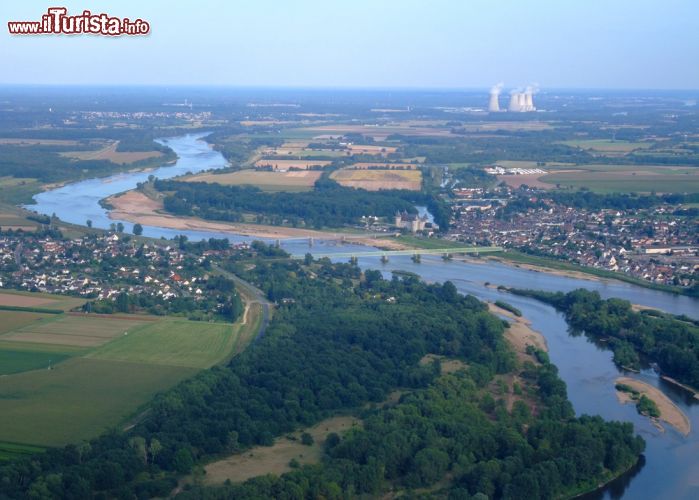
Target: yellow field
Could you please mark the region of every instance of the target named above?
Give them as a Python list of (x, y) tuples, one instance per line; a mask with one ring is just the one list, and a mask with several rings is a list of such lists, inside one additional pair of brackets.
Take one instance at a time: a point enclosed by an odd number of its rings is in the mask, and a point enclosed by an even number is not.
[(249, 185), (258, 187), (265, 191), (306, 191), (311, 189), (317, 179), (321, 176), (322, 172), (309, 170), (285, 172), (275, 172), (251, 170), (243, 170), (224, 174), (201, 174), (185, 179), (190, 182), (200, 182), (215, 183), (223, 185)]
[(74, 146), (78, 144), (78, 141), (74, 140), (64, 140), (42, 139), (18, 138), (0, 138), (0, 144), (28, 146), (29, 145), (58, 146)]
[(10, 311), (0, 311), (0, 350), (2, 350), (2, 334), (34, 323), (42, 319), (49, 318), (54, 315), (30, 312)]
[(289, 463), (294, 458), (301, 464), (318, 463), (322, 457), (324, 444), (328, 434), (335, 432), (341, 435), (355, 426), (361, 425), (361, 421), (353, 417), (347, 416), (339, 416), (324, 420), (305, 431), (313, 436), (315, 443), (311, 446), (305, 446), (300, 443), (301, 430), (289, 435), (292, 439), (285, 437), (278, 438), (273, 446), (260, 446), (210, 464), (205, 467), (206, 473), (205, 480), (206, 484), (219, 484), (228, 479), (234, 482), (241, 482), (253, 477), (269, 474), (280, 475), (291, 470)]
[(0, 340), (7, 342), (46, 344), (74, 347), (94, 347), (104, 344), (112, 339), (123, 335), (144, 324), (145, 322), (126, 319), (84, 316), (53, 315), (53, 317), (44, 318), (0, 336)]
[(406, 169), (414, 169), (419, 166), (414, 163), (400, 163), (378, 162), (359, 162), (351, 165), (352, 168), (364, 169), (377, 167), (384, 168), (388, 169), (400, 167)]
[(158, 151), (132, 152), (120, 152), (116, 151), (118, 141), (107, 143), (102, 149), (87, 151), (76, 151), (60, 153), (63, 156), (79, 160), (107, 160), (119, 164), (127, 164), (150, 158), (158, 157), (163, 154)]
[(382, 155), (391, 153), (395, 153), (397, 149), (396, 147), (392, 147), (372, 145), (361, 145), (353, 144), (348, 147), (352, 154)]
[(87, 301), (84, 299), (47, 293), (3, 290), (0, 294), (0, 305), (26, 307), (38, 307), (50, 309), (57, 309), (65, 311), (69, 311), (84, 304)]
[(375, 170), (346, 168), (335, 172), (330, 177), (343, 186), (365, 189), (371, 191), (376, 191), (384, 189), (396, 189), (419, 190), (421, 186), (422, 174), (420, 170)]
[(327, 160), (279, 160), (275, 159), (271, 160), (265, 159), (256, 161), (255, 166), (258, 167), (271, 167), (275, 170), (287, 170), (291, 168), (302, 169), (307, 169), (316, 166), (324, 167), (330, 164), (331, 162)]

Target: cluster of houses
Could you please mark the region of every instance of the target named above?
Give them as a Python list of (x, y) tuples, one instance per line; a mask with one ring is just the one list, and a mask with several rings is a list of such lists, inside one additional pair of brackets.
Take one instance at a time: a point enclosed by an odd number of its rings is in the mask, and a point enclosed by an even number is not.
[(202, 273), (200, 264), (214, 251), (206, 251), (200, 256), (193, 256), (172, 245), (135, 244), (132, 240), (124, 241), (119, 234), (97, 237), (88, 237), (66, 240), (26, 235), (0, 235), (0, 286), (35, 291), (75, 295), (95, 299), (113, 299), (123, 291), (136, 294), (147, 294), (167, 300), (183, 296), (196, 297), (205, 295), (208, 276)]
[(448, 238), (475, 244), (486, 244), (518, 249), (531, 253), (559, 258), (592, 267), (621, 272), (656, 283), (690, 287), (699, 280), (699, 223), (672, 214), (675, 208), (663, 207), (645, 210), (592, 210), (566, 207), (544, 199), (546, 206), (503, 216), (503, 209), (508, 201), (478, 200), (454, 204), (456, 216)]

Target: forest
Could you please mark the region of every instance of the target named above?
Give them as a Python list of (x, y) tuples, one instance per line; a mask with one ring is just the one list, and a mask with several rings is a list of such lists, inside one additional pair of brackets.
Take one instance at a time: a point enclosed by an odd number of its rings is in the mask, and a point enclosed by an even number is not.
[(434, 218), (441, 228), (448, 226), (448, 211), (430, 195), (408, 191), (397, 190), (382, 192), (371, 192), (360, 189), (346, 188), (329, 179), (322, 178), (315, 182), (314, 191), (295, 193), (266, 193), (253, 186), (224, 186), (216, 184), (162, 180), (155, 180), (154, 187), (159, 191), (168, 193), (164, 200), (164, 206), (167, 211), (179, 215), (194, 215), (207, 219), (242, 222), (244, 213), (258, 214), (257, 222), (278, 225), (287, 224), (295, 227), (301, 225), (314, 228), (335, 227), (351, 224), (357, 224), (362, 216), (371, 215), (392, 218), (398, 210), (416, 214), (415, 204), (424, 204), (437, 211)]
[(614, 353), (614, 361), (618, 366), (634, 369), (641, 368), (642, 358), (657, 363), (663, 373), (693, 387), (699, 387), (699, 326), (697, 322), (685, 317), (676, 317), (651, 310), (637, 312), (633, 310), (630, 301), (614, 298), (603, 300), (598, 292), (579, 289), (565, 294), (561, 292), (556, 293), (513, 289), (512, 293), (529, 296), (550, 304), (564, 313), (569, 324), (574, 333), (582, 333), (596, 340), (605, 340)]
[(640, 195), (616, 193), (612, 194), (599, 194), (584, 190), (574, 191), (551, 191), (545, 196), (556, 203), (575, 208), (595, 210), (608, 208), (621, 210), (640, 209), (645, 209), (664, 204), (675, 204), (695, 203), (699, 202), (699, 194), (685, 194), (677, 193), (657, 195)]
[[(80, 137), (82, 143), (68, 146), (0, 144), (0, 177), (6, 176), (22, 178), (33, 178), (43, 182), (52, 182), (77, 179), (87, 177), (105, 176), (123, 169), (125, 167), (108, 160), (77, 160), (59, 154), (69, 151), (87, 151), (97, 146), (88, 146), (87, 140), (89, 135)], [(120, 152), (147, 151), (160, 151), (164, 156), (141, 160), (129, 164), (129, 168), (158, 165), (175, 158), (175, 154), (167, 147), (155, 142), (152, 133), (141, 132), (119, 133), (113, 134), (102, 130), (100, 138), (113, 135), (120, 138), (116, 150)], [(73, 134), (46, 134), (53, 138), (73, 137)]]
[[(179, 477), (204, 460), (272, 443), (274, 437), (314, 423), (341, 410), (359, 409), (368, 402), (381, 403), (396, 387), (408, 391), (397, 406), (367, 410), (364, 429), (329, 439), (324, 460), (280, 477), (257, 478), (243, 484), (181, 493), (184, 498), (318, 498), (343, 498), (362, 493), (377, 495), (393, 487), (410, 490), (420, 487), (444, 487), (454, 499), (485, 495), (498, 498), (552, 498), (592, 488), (634, 464), (645, 446), (629, 424), (603, 422), (599, 417), (575, 417), (556, 368), (547, 361), (522, 366), (522, 376), (530, 385), (529, 404), (523, 400), (508, 411), (499, 395), (492, 396), (489, 387), (498, 374), (509, 374), (519, 366), (503, 335), (506, 323), (488, 312), (486, 306), (473, 297), (460, 295), (452, 283), (428, 285), (410, 276), (385, 281), (379, 271), (362, 272), (351, 264), (332, 264), (328, 259), (307, 262), (256, 259), (254, 247), (249, 255), (227, 261), (224, 266), (261, 287), (278, 306), (266, 334), (227, 365), (207, 370), (157, 397), (139, 423), (129, 431), (111, 431), (87, 443), (75, 444), (0, 466), (0, 497), (21, 498), (144, 498), (169, 495)], [(460, 359), (467, 367), (461, 374), (440, 375), (439, 362), (419, 363), (428, 352)], [(447, 475), (453, 479), (437, 486)]]

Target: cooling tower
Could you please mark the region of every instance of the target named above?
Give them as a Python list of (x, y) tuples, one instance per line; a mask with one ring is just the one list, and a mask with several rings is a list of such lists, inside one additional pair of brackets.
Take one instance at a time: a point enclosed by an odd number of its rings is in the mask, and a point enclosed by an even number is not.
[(520, 97), (519, 99), (520, 94), (516, 92), (512, 92), (511, 94), (509, 106), (509, 111), (513, 112), (517, 112), (521, 111), (520, 102)]
[(500, 111), (499, 104), (499, 92), (491, 90), (490, 95), (489, 105), (488, 108), (489, 112), (498, 112)]
[(537, 109), (534, 107), (533, 100), (533, 92), (531, 89), (527, 89), (525, 93), (524, 92), (525, 100), (525, 111), (534, 111)]
[(502, 82), (493, 86), (490, 91), (490, 97), (489, 104), (488, 108), (489, 112), (500, 112), (499, 101), (499, 95), (503, 86)]
[(518, 94), (519, 111), (523, 112), (527, 111), (526, 104), (526, 98), (524, 93), (523, 92)]

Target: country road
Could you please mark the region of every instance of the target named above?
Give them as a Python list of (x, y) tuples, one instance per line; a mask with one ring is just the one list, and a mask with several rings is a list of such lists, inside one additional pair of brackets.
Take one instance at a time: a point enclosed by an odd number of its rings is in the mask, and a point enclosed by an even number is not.
[(253, 304), (259, 304), (262, 309), (262, 316), (259, 328), (252, 342), (256, 342), (264, 336), (271, 317), (272, 303), (266, 299), (264, 292), (258, 288), (234, 274), (219, 267), (214, 265), (212, 266), (215, 271), (235, 282), (236, 288), (242, 296), (247, 307)]

